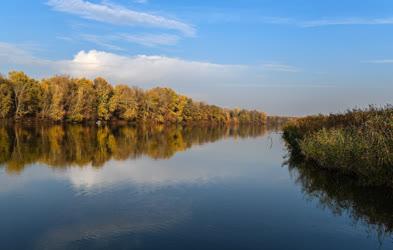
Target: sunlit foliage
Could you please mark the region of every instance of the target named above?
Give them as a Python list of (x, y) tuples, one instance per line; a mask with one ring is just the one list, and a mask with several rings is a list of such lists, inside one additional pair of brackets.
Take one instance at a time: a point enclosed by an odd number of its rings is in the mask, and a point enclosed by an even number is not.
[(40, 107), (39, 102), (40, 104), (41, 89), (40, 84), (35, 80), (27, 76), (25, 73), (13, 71), (9, 73), (8, 79), (11, 84), (13, 93), (12, 98), (13, 96), (13, 101), (15, 108), (14, 115), (16, 119), (20, 119), (24, 117), (31, 117), (37, 115), (40, 111)]
[(14, 106), (13, 107), (14, 103), (13, 90), (10, 82), (6, 79), (1, 76), (0, 77), (0, 118), (4, 119), (10, 117), (12, 114)]
[(79, 123), (92, 121), (109, 122), (116, 121), (138, 123), (161, 124), (189, 124), (194, 123), (217, 124), (266, 124), (266, 114), (262, 112), (242, 110), (231, 110), (195, 101), (168, 88), (155, 88), (145, 91), (139, 88), (120, 85), (113, 87), (104, 78), (97, 78), (93, 81), (83, 78), (72, 78), (65, 76), (56, 76), (38, 81), (31, 78), (22, 72), (10, 72), (8, 78), (0, 77), (0, 119), (9, 118), (20, 120), (27, 118), (32, 119), (41, 119), (56, 122), (66, 121)]

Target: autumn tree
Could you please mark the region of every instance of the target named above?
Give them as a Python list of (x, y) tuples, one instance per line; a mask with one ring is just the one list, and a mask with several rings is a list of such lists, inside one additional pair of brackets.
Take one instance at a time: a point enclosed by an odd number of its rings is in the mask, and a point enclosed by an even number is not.
[(95, 90), (92, 81), (87, 79), (83, 78), (74, 80), (76, 88), (73, 93), (69, 109), (67, 114), (67, 118), (71, 121), (78, 122), (93, 120), (95, 120), (97, 116), (97, 100)]
[(190, 98), (187, 98), (184, 106), (182, 116), (183, 116), (182, 120), (187, 123), (190, 123), (194, 121), (200, 121), (201, 119), (198, 106), (199, 106), (197, 103), (193, 102), (194, 101)]
[(107, 121), (111, 119), (112, 113), (110, 107), (110, 102), (113, 95), (113, 89), (111, 85), (104, 79), (99, 77), (94, 80), (94, 87), (96, 92), (97, 100), (97, 118), (100, 120)]
[(14, 71), (9, 73), (9, 80), (11, 83), (12, 88), (14, 97), (15, 117), (17, 119), (29, 116), (33, 116), (39, 113), (39, 108), (40, 94), (41, 94), (39, 85), (37, 81), (27, 76), (24, 72), (19, 71)]
[(128, 121), (134, 121), (137, 117), (138, 105), (137, 100), (136, 89), (127, 87), (126, 85), (119, 85), (114, 88), (114, 93), (109, 103), (110, 112), (114, 113), (114, 116), (120, 119)]
[(9, 117), (12, 115), (13, 107), (13, 90), (11, 85), (9, 81), (0, 75), (0, 118), (4, 119)]
[(155, 88), (145, 91), (135, 87), (130, 88), (126, 84), (113, 87), (104, 79), (99, 77), (93, 81), (83, 78), (71, 78), (67, 76), (55, 76), (39, 82), (29, 77), (24, 72), (9, 72), (9, 79), (0, 77), (0, 118), (6, 118), (12, 116), (16, 119), (27, 117), (36, 117), (53, 121), (69, 121), (73, 122), (121, 120), (131, 122), (158, 124), (187, 124), (192, 123), (215, 124), (266, 124), (266, 114), (261, 112), (235, 109), (226, 109), (216, 106), (194, 101), (190, 98), (179, 94), (169, 88)]
[(68, 76), (56, 76), (41, 81), (42, 98), (41, 105), (41, 110), (40, 117), (45, 119), (49, 119), (55, 121), (62, 121), (65, 117), (69, 106), (71, 102), (73, 89), (73, 84), (71, 80)]
[(149, 101), (149, 111), (151, 114), (151, 120), (156, 123), (177, 123), (182, 122), (183, 117), (182, 114), (184, 108), (187, 102), (186, 98), (177, 94), (172, 89), (166, 88), (155, 88), (147, 92), (147, 97), (146, 97)]

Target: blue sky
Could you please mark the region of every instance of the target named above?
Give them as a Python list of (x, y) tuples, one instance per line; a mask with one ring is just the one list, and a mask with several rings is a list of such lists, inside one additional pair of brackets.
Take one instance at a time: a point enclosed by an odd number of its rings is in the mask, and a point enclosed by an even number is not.
[(84, 0), (14, 0), (1, 2), (0, 15), (0, 71), (4, 74), (13, 69), (23, 70), (36, 77), (45, 77), (52, 74), (65, 74), (91, 77), (104, 76), (115, 84), (122, 83), (148, 88), (154, 86), (168, 86), (197, 99), (229, 107), (258, 108), (272, 114), (293, 115), (334, 112), (357, 106), (362, 107), (369, 104), (385, 104), (393, 101), (393, 2), (380, 0), (345, 1), (277, 0), (244, 0), (240, 1), (220, 0), (203, 1), (189, 0), (118, 0), (106, 1)]

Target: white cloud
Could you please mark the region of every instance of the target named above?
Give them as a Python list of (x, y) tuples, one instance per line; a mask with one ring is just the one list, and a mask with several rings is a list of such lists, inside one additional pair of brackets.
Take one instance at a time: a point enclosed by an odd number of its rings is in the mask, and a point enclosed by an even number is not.
[(145, 55), (125, 56), (107, 52), (94, 50), (78, 52), (71, 60), (48, 60), (37, 57), (28, 51), (18, 46), (5, 43), (0, 43), (0, 66), (3, 70), (18, 69), (33, 73), (35, 77), (45, 77), (52, 74), (67, 74), (72, 76), (76, 76), (93, 78), (101, 75), (114, 83), (123, 83), (133, 85), (141, 85), (147, 87), (153, 85), (178, 86), (199, 86), (204, 85), (209, 86), (223, 84), (231, 84), (244, 82), (246, 80), (255, 82), (260, 80), (260, 74), (267, 70), (259, 67), (261, 66), (255, 66), (228, 64), (217, 64), (208, 62), (187, 60), (173, 57), (154, 55)]
[(179, 31), (188, 36), (194, 36), (196, 31), (192, 26), (183, 22), (148, 13), (135, 11), (122, 6), (105, 3), (97, 4), (81, 0), (50, 0), (46, 3), (54, 9), (54, 10), (77, 15), (83, 18), (103, 22), (115, 24), (132, 26), (137, 25), (176, 30)]
[[(293, 110), (297, 108), (292, 105), (283, 105), (277, 109), (277, 99), (282, 91), (298, 85), (309, 83), (300, 81), (301, 75), (294, 76), (294, 72), (302, 72), (298, 69), (289, 65), (267, 63), (258, 65), (222, 64), (184, 59), (159, 55), (142, 55), (128, 56), (94, 50), (77, 52), (71, 59), (61, 60), (45, 60), (32, 54), (20, 47), (0, 42), (0, 68), (3, 74), (12, 69), (22, 70), (36, 78), (47, 77), (56, 74), (65, 74), (77, 77), (83, 77), (94, 78), (98, 76), (102, 76), (114, 84), (125, 84), (147, 88), (155, 86), (164, 86), (171, 87), (180, 92), (201, 101), (229, 107), (259, 108), (275, 114), (278, 109), (280, 113), (286, 113), (282, 110)], [(281, 86), (280, 91), (272, 94), (267, 92), (278, 88), (273, 86)], [(294, 93), (295, 96), (302, 96), (302, 93)], [(318, 111), (318, 105), (312, 106)], [(296, 78), (298, 82), (292, 83)]]
[(115, 82), (124, 82), (132, 84), (162, 84), (166, 85), (203, 84), (221, 83), (231, 81), (247, 76), (251, 67), (244, 65), (231, 65), (217, 64), (206, 62), (183, 60), (184, 59), (162, 56), (150, 56), (146, 55), (128, 56), (123, 56), (111, 53), (100, 51), (93, 50), (89, 51), (81, 51), (71, 60), (67, 60), (58, 62), (58, 69), (63, 73), (70, 74), (76, 76), (86, 76), (91, 78), (101, 75)]
[(178, 166), (170, 162), (162, 162), (158, 167), (151, 159), (137, 159), (139, 160), (121, 161), (110, 161), (106, 163), (106, 167), (98, 171), (89, 165), (82, 168), (69, 168), (65, 173), (61, 173), (63, 177), (68, 179), (75, 189), (80, 190), (86, 190), (98, 188), (103, 188), (117, 184), (139, 185), (157, 187), (164, 185), (182, 184), (186, 183), (191, 184), (207, 182), (213, 179), (221, 178), (222, 179), (240, 174), (234, 171), (230, 172), (226, 172), (219, 168), (214, 169), (198, 165), (198, 164), (186, 166)]
[[(101, 76), (106, 78), (115, 84), (120, 83), (132, 85), (139, 85), (143, 87), (149, 87), (157, 85), (167, 86), (176, 88), (180, 87), (225, 86), (256, 85), (267, 84), (265, 76), (271, 72), (292, 73), (301, 71), (293, 66), (276, 63), (267, 63), (260, 65), (222, 64), (200, 61), (187, 60), (179, 58), (159, 55), (144, 55), (126, 56), (113, 53), (95, 50), (85, 51), (78, 52), (72, 59), (66, 60), (47, 60), (35, 56), (27, 50), (20, 47), (6, 43), (0, 43), (0, 67), (4, 70), (18, 69), (24, 70), (36, 77), (44, 77), (55, 74), (66, 74), (77, 77), (86, 77), (93, 78)], [(96, 36), (86, 38), (95, 40)]]

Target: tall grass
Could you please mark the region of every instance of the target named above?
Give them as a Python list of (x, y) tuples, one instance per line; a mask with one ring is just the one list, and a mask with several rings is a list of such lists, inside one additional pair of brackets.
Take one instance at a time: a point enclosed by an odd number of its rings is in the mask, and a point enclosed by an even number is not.
[(341, 171), (347, 174), (351, 174), (357, 176), (366, 185), (388, 185), (393, 187), (393, 106), (387, 106), (383, 108), (370, 107), (364, 110), (355, 109), (342, 114), (334, 114), (327, 116), (312, 116), (299, 119), (285, 126), (284, 131), (284, 138), (287, 142), (292, 153), (303, 156), (306, 160), (314, 162), (318, 166), (328, 169)]

